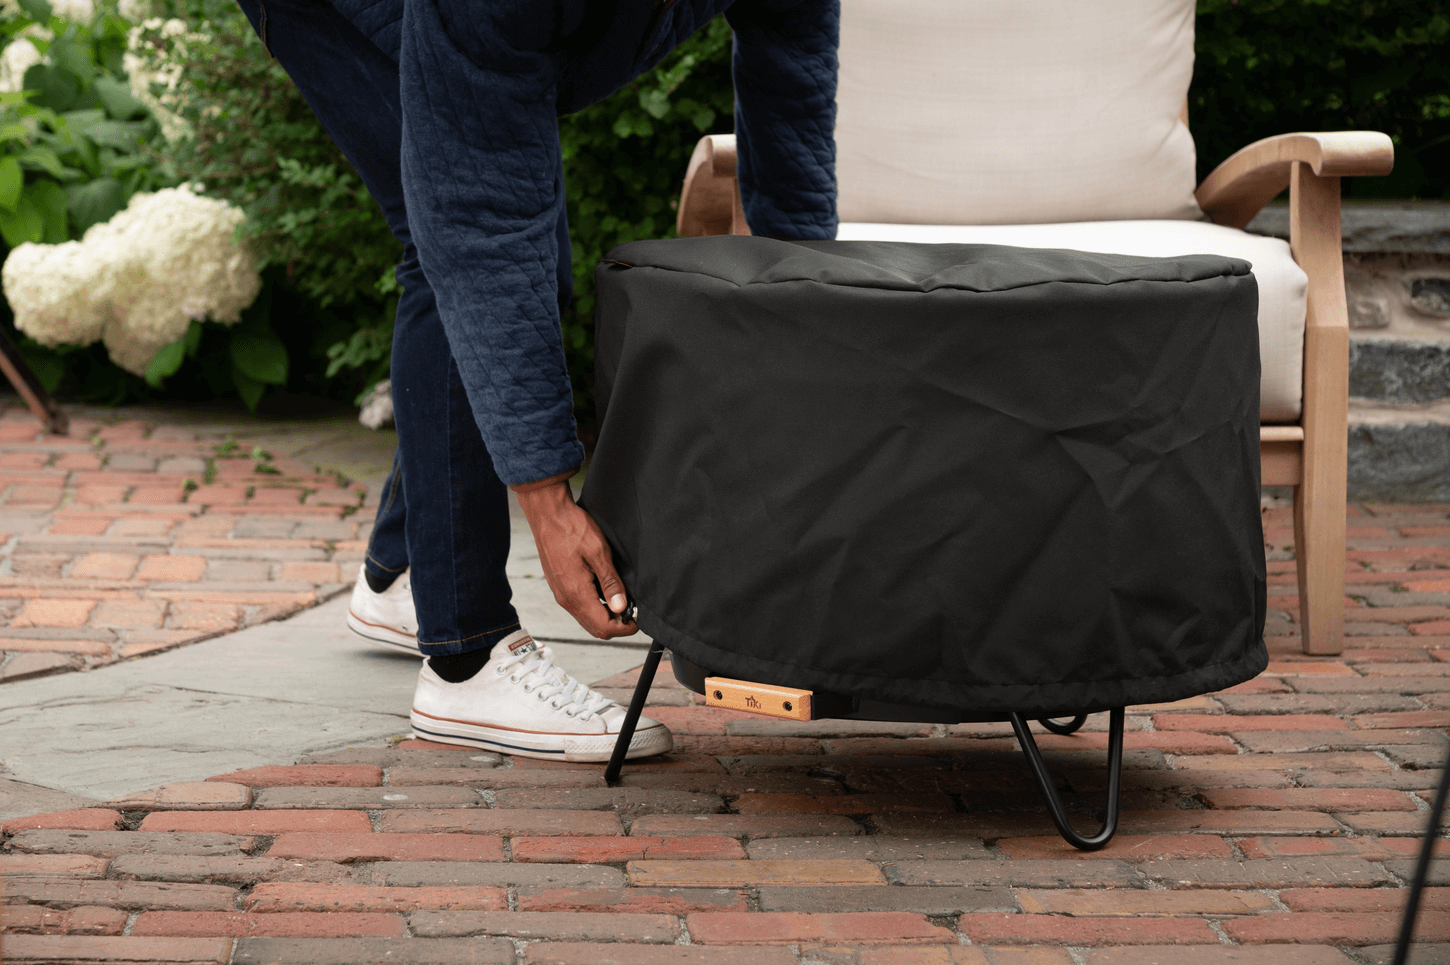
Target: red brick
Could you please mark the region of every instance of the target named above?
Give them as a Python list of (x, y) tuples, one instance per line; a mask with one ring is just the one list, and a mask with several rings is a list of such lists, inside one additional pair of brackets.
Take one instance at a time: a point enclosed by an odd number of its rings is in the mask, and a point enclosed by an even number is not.
[(954, 811), (956, 806), (947, 794), (919, 793), (915, 794), (891, 793), (824, 795), (777, 793), (746, 793), (740, 795), (734, 803), (739, 814), (828, 814), (847, 815), (868, 814), (889, 811)]
[(11, 622), (11, 627), (80, 627), (86, 623), (96, 605), (93, 600), (43, 599), (29, 599)]
[(1300, 811), (1276, 811), (1147, 810), (1121, 812), (1119, 826), (1131, 828), (1138, 833), (1178, 833), (1197, 831), (1233, 836), (1271, 834), (1341, 834), (1340, 826), (1329, 815), (1316, 812)]
[(1174, 965), (1351, 965), (1354, 961), (1338, 950), (1321, 946), (1235, 946), (1225, 947), (1203, 946), (1149, 946), (1089, 950), (1083, 955), (1087, 965), (1163, 965), (1170, 962)]
[(1440, 729), (1450, 727), (1450, 711), (1435, 710), (1356, 715), (1350, 719), (1356, 727), (1363, 729), (1434, 728)]
[(79, 558), (71, 569), (70, 578), (77, 579), (128, 580), (135, 570), (139, 559), (136, 555), (112, 553), (89, 553)]
[[(1299, 912), (1264, 915), (1249, 919), (1235, 919), (1222, 922), (1223, 929), (1234, 940), (1250, 944), (1291, 943), (1359, 946), (1391, 943), (1396, 940), (1400, 923), (1401, 911), (1358, 914), (1349, 913)], [(1450, 941), (1450, 912), (1422, 910), (1416, 921), (1416, 941)]]
[(1220, 940), (1204, 920), (1185, 918), (1120, 918), (1066, 917), (1058, 915), (1004, 914), (962, 914), (957, 928), (978, 944), (1036, 944), (1047, 943), (1076, 946), (1163, 944), (1217, 944)]
[(60, 455), (52, 464), (52, 468), (70, 471), (74, 470), (97, 471), (101, 470), (101, 459), (100, 454), (80, 452), (73, 452)]
[(998, 839), (996, 846), (1008, 857), (1018, 859), (1113, 859), (1131, 862), (1171, 858), (1200, 859), (1233, 857), (1232, 848), (1223, 838), (1208, 834), (1130, 834), (1126, 828), (1121, 830), (1107, 846), (1097, 851), (1084, 852), (1070, 845), (1058, 835)]
[(950, 931), (930, 923), (924, 915), (897, 912), (826, 913), (758, 912), (702, 912), (687, 915), (686, 923), (693, 942), (706, 945), (779, 944), (826, 941), (871, 944), (956, 944), (956, 936)]
[(1254, 731), (1279, 731), (1348, 729), (1348, 724), (1340, 718), (1319, 714), (1283, 715), (1222, 715), (1160, 714), (1153, 717), (1154, 727), (1161, 731), (1174, 731), (1185, 730), (1216, 734), (1225, 734)]
[(63, 653), (103, 657), (110, 656), (112, 652), (111, 645), (102, 641), (84, 640), (64, 640), (15, 638), (0, 638), (0, 651), (40, 653)]
[(413, 912), (409, 920), (413, 935), (419, 937), (449, 937), (479, 935), (509, 936), (521, 939), (590, 940), (648, 943), (674, 943), (680, 934), (677, 919), (663, 915), (617, 913), (428, 911)]
[(730, 860), (745, 859), (745, 854), (737, 838), (705, 835), (697, 837), (680, 837), (668, 838), (641, 836), (616, 837), (516, 837), (511, 840), (512, 860), (520, 862), (581, 863), (587, 864), (620, 862), (647, 858), (685, 860)]
[(1329, 812), (1394, 811), (1413, 811), (1417, 809), (1410, 797), (1402, 792), (1384, 789), (1302, 788), (1277, 789), (1267, 788), (1214, 788), (1201, 791), (1199, 795), (1213, 809), (1238, 809), (1303, 810)]
[(338, 862), (379, 861), (505, 861), (501, 837), (496, 836), (465, 834), (357, 833), (328, 833), (295, 832), (279, 835), (268, 852), (269, 857)]
[(4, 940), (4, 951), (8, 961), (21, 962), (69, 964), (100, 962), (192, 963), (213, 962), (223, 965), (230, 959), (232, 940), (224, 938), (118, 937), (7, 935)]
[(306, 764), (287, 766), (266, 766), (214, 776), (206, 780), (245, 784), (253, 788), (297, 786), (324, 787), (373, 787), (382, 785), (383, 773), (381, 768), (373, 765)]
[[(1294, 912), (1327, 912), (1360, 913), (1386, 912), (1403, 913), (1407, 903), (1408, 889), (1368, 889), (1306, 888), (1285, 890), (1280, 893), (1280, 900)], [(1450, 887), (1429, 887), (1422, 892), (1420, 910), (1450, 912)]]
[(124, 929), (129, 915), (120, 909), (100, 907), (81, 907), (66, 909), (52, 908), (39, 905), (6, 905), (0, 914), (7, 934), (95, 935), (120, 935)]
[(121, 827), (121, 814), (117, 810), (101, 808), (86, 808), (62, 811), (10, 819), (0, 824), (0, 833), (8, 835), (24, 830), (35, 829), (93, 830), (114, 830)]
[(168, 623), (172, 629), (194, 630), (206, 632), (223, 632), (235, 629), (242, 618), (242, 608), (233, 604), (213, 604), (186, 602), (178, 602), (171, 605)]
[(132, 492), (129, 502), (134, 504), (161, 505), (181, 504), (184, 500), (185, 490), (180, 486), (149, 486), (143, 485), (135, 488)]
[(1277, 910), (1270, 897), (1260, 892), (1209, 889), (1173, 891), (1124, 888), (1120, 889), (1069, 889), (1017, 890), (1017, 896), (1023, 912), (1038, 914), (1067, 914), (1078, 918), (1140, 916), (1203, 916), (1215, 918)]
[(631, 828), (632, 834), (663, 837), (709, 835), (748, 836), (752, 838), (827, 835), (853, 835), (862, 833), (861, 826), (847, 817), (838, 815), (739, 815), (726, 814), (685, 815), (645, 815), (635, 820)]
[(159, 628), (165, 616), (166, 603), (150, 600), (102, 600), (93, 614), (92, 624), (96, 626), (117, 629), (143, 629), (147, 630)]
[(520, 894), (517, 901), (517, 911), (558, 912), (588, 912), (611, 911), (638, 913), (679, 915), (702, 911), (735, 911), (744, 912), (749, 910), (743, 893), (735, 890), (693, 887), (683, 888), (631, 888), (585, 891), (574, 889), (549, 889)]
[(504, 888), (491, 886), (409, 887), (382, 887), (338, 884), (332, 885), (309, 882), (265, 882), (257, 885), (245, 901), (246, 910), (256, 912), (407, 912), (418, 908), (489, 911), (508, 909), (507, 896)]
[(724, 736), (728, 722), (739, 720), (760, 720), (758, 715), (722, 708), (690, 707), (652, 707), (650, 713), (651, 717), (665, 724), (675, 733), (682, 734)]
[(631, 860), (627, 866), (630, 884), (644, 887), (721, 887), (857, 885), (879, 885), (887, 883), (879, 867), (871, 861), (849, 859), (749, 860)]
[(1378, 839), (1368, 838), (1305, 837), (1287, 837), (1259, 837), (1243, 839), (1236, 843), (1247, 859), (1282, 858), (1333, 856), (1364, 857), (1376, 860), (1387, 857), (1387, 848)]
[(190, 493), (187, 499), (187, 503), (206, 506), (217, 505), (237, 505), (246, 502), (246, 488), (242, 486), (216, 485), (202, 485)]
[(363, 936), (402, 937), (406, 934), (405, 918), (398, 914), (334, 912), (326, 913), (284, 913), (254, 914), (234, 912), (145, 912), (138, 917), (130, 933), (135, 936), (225, 936), (234, 937), (257, 936), (330, 938)]
[[(797, 965), (795, 952), (783, 947), (731, 948), (689, 946), (547, 941), (529, 945), (526, 950), (525, 965)], [(1033, 965), (1026, 961), (1010, 965)]]
[(462, 785), (482, 789), (523, 788), (565, 788), (606, 787), (601, 771), (558, 771), (541, 769), (456, 766), (415, 766), (397, 765), (388, 770), (388, 783), (389, 787)]
[(251, 790), (244, 785), (213, 782), (179, 782), (144, 791), (136, 792), (108, 803), (120, 810), (233, 810), (247, 807), (251, 800)]
[(100, 880), (71, 880), (43, 877), (26, 877), (6, 881), (6, 900), (22, 899), (33, 903), (57, 905), (88, 905), (148, 910), (230, 910), (235, 907), (236, 889), (219, 885), (138, 881)]
[(1450, 620), (1440, 620), (1436, 621), (1411, 624), (1410, 629), (1412, 634), (1419, 635), (1429, 635), (1450, 634)]
[(88, 517), (59, 518), (47, 530), (48, 535), (103, 535), (107, 530), (116, 517)]
[(270, 811), (208, 812), (154, 812), (142, 820), (140, 831), (175, 831), (275, 835), (293, 831), (367, 832), (372, 829), (368, 816), (360, 811), (328, 810), (274, 810)]
[(205, 572), (207, 561), (205, 557), (197, 556), (150, 555), (144, 558), (136, 575), (137, 580), (160, 581), (196, 581), (201, 579)]
[(302, 504), (303, 490), (294, 488), (274, 487), (257, 487), (250, 501), (250, 505), (262, 505), (289, 508)]
[(279, 580), (310, 582), (322, 584), (339, 582), (340, 578), (338, 563), (320, 562), (293, 561), (282, 563), (278, 577)]
[(27, 876), (57, 876), (79, 878), (98, 878), (104, 876), (110, 862), (106, 859), (86, 855), (50, 854), (0, 853), (0, 878)]
[(1411, 812), (1367, 812), (1347, 813), (1338, 815), (1339, 819), (1356, 831), (1362, 833), (1388, 835), (1407, 835), (1418, 836), (1424, 833), (1427, 819), (1423, 813), (1416, 811)]
[(12, 506), (51, 507), (59, 504), (62, 494), (62, 489), (58, 486), (17, 486), (10, 487), (6, 504)]
[(384, 812), (380, 818), (380, 830), (387, 832), (441, 832), (530, 836), (553, 835), (582, 836), (623, 834), (623, 827), (617, 814), (591, 811), (510, 809), (493, 810), (473, 809), (419, 809)]

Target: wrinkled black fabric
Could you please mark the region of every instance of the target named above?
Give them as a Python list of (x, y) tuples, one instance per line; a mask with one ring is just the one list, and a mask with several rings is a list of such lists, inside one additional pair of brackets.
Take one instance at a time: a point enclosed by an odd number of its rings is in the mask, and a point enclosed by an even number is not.
[(1265, 567), (1259, 509), (1257, 286), (1246, 262), (1206, 255), (1160, 259), (976, 245), (781, 241), (744, 236), (628, 243), (613, 250), (598, 269), (596, 394), (603, 420), (581, 500), (608, 535), (645, 632), (717, 675), (977, 713), (1045, 713), (1175, 699), (1239, 683), (1264, 669)]

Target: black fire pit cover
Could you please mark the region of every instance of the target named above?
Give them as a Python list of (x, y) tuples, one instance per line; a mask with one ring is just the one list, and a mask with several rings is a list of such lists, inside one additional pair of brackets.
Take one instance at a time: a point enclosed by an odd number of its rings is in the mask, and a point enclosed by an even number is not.
[(623, 244), (598, 266), (596, 396), (602, 424), (581, 500), (605, 530), (646, 632), (695, 663), (723, 676), (977, 713), (1045, 713), (1171, 700), (1240, 683), (1264, 669), (1265, 568), (1259, 506), (1257, 287), (1247, 262), (1205, 255), (1161, 259), (980, 245), (784, 241), (729, 236)]

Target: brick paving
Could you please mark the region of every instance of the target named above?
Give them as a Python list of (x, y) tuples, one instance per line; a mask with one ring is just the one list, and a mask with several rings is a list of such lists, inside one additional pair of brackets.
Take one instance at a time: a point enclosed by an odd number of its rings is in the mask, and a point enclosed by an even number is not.
[(222, 432), (166, 423), (73, 417), (68, 437), (48, 436), (28, 412), (13, 405), (0, 411), (0, 682), (93, 667), (174, 647), (288, 615), (343, 591), (354, 577), (371, 523), (371, 511), (359, 513), (367, 490), (347, 479), (235, 441)]
[[(534, 762), (412, 740), (344, 750), (141, 792), (101, 806), (11, 820), (0, 826), (6, 962), (495, 963), (502, 965), (807, 965), (1345, 965), (1387, 962), (1450, 724), (1450, 506), (1361, 505), (1350, 508), (1349, 647), (1337, 658), (1300, 654), (1288, 510), (1265, 511), (1270, 560), (1269, 669), (1257, 679), (1220, 693), (1129, 711), (1120, 833), (1104, 851), (1083, 855), (1057, 838), (1006, 726), (782, 721), (701, 706), (662, 669), (648, 711), (674, 728), (678, 745), (670, 756), (627, 765), (621, 787), (605, 787), (601, 766)], [(96, 470), (58, 467), (66, 446), (30, 440), (56, 480), (33, 533), (11, 537), (10, 559), (36, 553), (61, 521), (106, 516), (105, 539), (134, 517), (136, 491), (167, 489), (165, 551), (72, 550), (58, 578), (7, 585), (122, 584), (129, 597), (17, 596), (22, 602), (158, 604), (169, 629), (182, 601), (158, 588), (263, 581), (218, 575), (212, 565), (267, 561), (267, 583), (284, 582), (282, 551), (316, 553), (300, 562), (337, 566), (358, 544), (303, 534), (310, 524), (357, 524), (338, 504), (317, 504), (299, 467), (260, 477), (244, 459), (222, 465), (208, 485), (242, 494), (239, 503), (183, 501), (185, 483), (131, 483), (131, 503), (77, 504)], [(1102, 791), (1106, 714), (1074, 736), (1037, 738), (1083, 828)], [(1438, 868), (1421, 910), (1415, 963), (1450, 962), (1450, 875)], [(87, 452), (205, 459), (217, 440), (157, 440), (98, 426)], [(139, 558), (125, 575), (75, 576), (82, 560), (100, 552)], [(141, 578), (147, 556), (159, 567), (200, 556), (195, 578)], [(199, 552), (263, 539), (275, 541), (246, 558)], [(285, 513), (247, 489), (295, 488)], [(627, 698), (635, 672), (601, 682), (602, 690)], [(56, 608), (57, 617), (96, 627), (91, 610)], [(267, 536), (244, 536), (240, 528), (256, 520), (280, 520)], [(11, 479), (0, 514), (12, 512), (14, 494), (39, 484)], [(124, 648), (129, 627), (107, 642)]]

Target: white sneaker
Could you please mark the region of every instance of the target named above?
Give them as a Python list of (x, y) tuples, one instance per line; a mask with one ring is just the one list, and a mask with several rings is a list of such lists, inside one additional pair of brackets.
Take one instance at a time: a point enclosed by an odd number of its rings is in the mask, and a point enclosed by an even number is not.
[[(495, 646), (488, 662), (469, 680), (454, 684), (442, 680), (426, 662), (420, 673), (410, 718), (414, 737), (446, 743), (476, 746), (511, 755), (574, 762), (600, 762), (609, 760), (626, 713), (625, 708), (580, 683), (554, 664), (551, 651), (520, 629)], [(640, 717), (626, 757), (632, 759), (668, 752), (674, 744), (668, 727), (647, 717)]]
[(418, 624), (411, 590), (410, 573), (406, 570), (382, 593), (373, 592), (366, 581), (365, 568), (360, 566), (359, 575), (352, 594), (346, 624), (353, 632), (364, 638), (393, 650), (399, 650), (421, 657), (416, 635)]

